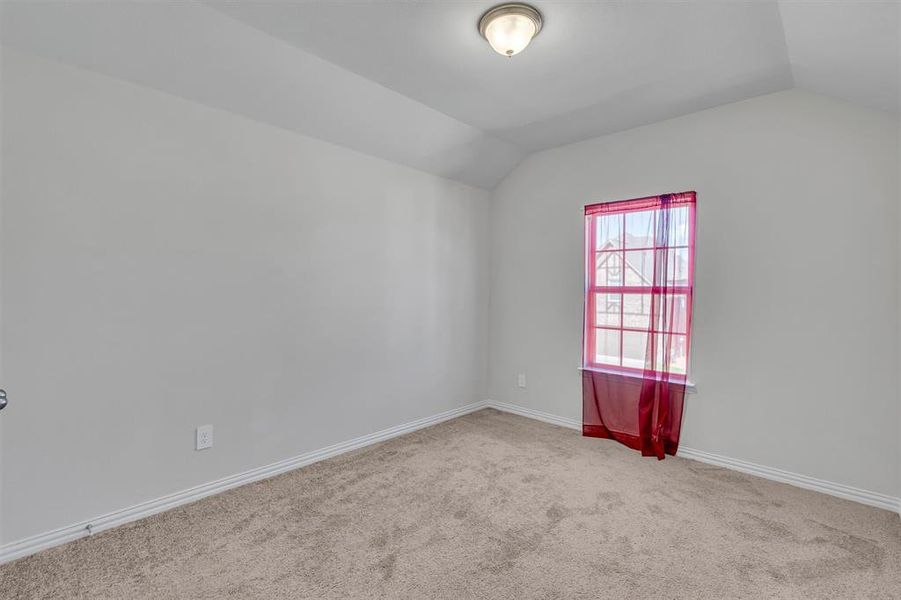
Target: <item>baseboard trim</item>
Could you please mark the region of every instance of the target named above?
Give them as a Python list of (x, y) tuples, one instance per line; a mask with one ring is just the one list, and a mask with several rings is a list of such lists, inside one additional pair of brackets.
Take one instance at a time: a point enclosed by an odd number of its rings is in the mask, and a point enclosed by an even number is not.
[(94, 518), (0, 546), (0, 565), (46, 549), (153, 515), (243, 485), (268, 478), (323, 460), (415, 431), (486, 408), (487, 402), (477, 402), (423, 418), (257, 468), (105, 514)]
[[(105, 514), (94, 518), (0, 546), (0, 564), (8, 562), (56, 546), (217, 494), (230, 489), (278, 475), (323, 460), (415, 431), (486, 408), (491, 408), (563, 427), (580, 431), (582, 422), (549, 413), (508, 403), (487, 400), (474, 403), (313, 451), (274, 463)], [(879, 493), (818, 479), (787, 471), (680, 446), (677, 456), (761, 477), (899, 513), (901, 509), (901, 499)]]
[[(867, 505), (892, 511), (901, 514), (901, 499), (884, 494), (815, 478), (779, 469), (681, 446), (677, 452), (677, 456), (733, 470), (837, 497)], [(508, 403), (489, 400), (484, 403), (488, 407), (572, 429), (581, 430), (581, 421), (562, 417), (545, 412)]]
[(677, 456), (753, 475), (767, 479), (822, 493), (867, 505), (892, 511), (898, 513), (901, 509), (901, 499), (884, 494), (824, 480), (776, 468), (727, 457), (704, 451), (683, 447), (678, 448)]
[(493, 408), (501, 411), (510, 413), (575, 430), (581, 431), (582, 425), (580, 421), (555, 415), (545, 412), (516, 405), (508, 403), (488, 400), (485, 403), (486, 407)]

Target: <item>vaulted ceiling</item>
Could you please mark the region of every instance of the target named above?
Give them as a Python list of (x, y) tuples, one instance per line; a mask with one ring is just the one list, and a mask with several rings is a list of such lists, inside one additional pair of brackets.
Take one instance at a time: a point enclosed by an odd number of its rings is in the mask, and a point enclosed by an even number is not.
[(534, 1), (546, 20), (544, 29), (521, 55), (508, 59), (494, 53), (476, 31), (478, 16), (497, 2), (216, 0), (172, 2), (101, 1), (32, 2), (9, 0), (3, 3), (0, 39), (5, 46), (80, 66), (482, 188), (492, 188), (528, 153), (791, 87), (799, 87), (885, 111), (899, 111), (899, 7), (897, 2), (779, 2), (764, 0), (741, 2)]

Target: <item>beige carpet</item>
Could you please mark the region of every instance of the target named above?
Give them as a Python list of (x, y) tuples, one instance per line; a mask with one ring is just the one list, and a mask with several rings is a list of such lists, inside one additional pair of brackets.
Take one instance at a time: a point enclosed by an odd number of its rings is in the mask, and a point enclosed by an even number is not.
[(263, 598), (267, 599), (374, 598), (410, 599), (779, 598), (901, 598), (901, 519), (895, 514), (683, 459), (651, 460), (608, 441), (581, 438), (579, 433), (488, 409), (462, 418), (189, 505), (0, 567), (1, 598), (183, 599)]

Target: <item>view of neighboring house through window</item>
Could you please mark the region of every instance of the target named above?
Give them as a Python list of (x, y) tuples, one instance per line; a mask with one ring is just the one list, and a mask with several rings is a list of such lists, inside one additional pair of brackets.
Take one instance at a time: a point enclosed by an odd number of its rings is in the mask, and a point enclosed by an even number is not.
[[(688, 328), (690, 321), (694, 226), (694, 194), (689, 202), (660, 206), (658, 198), (612, 203), (602, 212), (586, 216), (587, 260), (585, 362), (587, 367), (643, 372), (654, 365), (665, 365), (669, 373), (686, 375), (688, 359)], [(665, 361), (663, 356), (649, 357), (647, 353), (649, 336), (655, 336), (656, 353), (670, 353)]]

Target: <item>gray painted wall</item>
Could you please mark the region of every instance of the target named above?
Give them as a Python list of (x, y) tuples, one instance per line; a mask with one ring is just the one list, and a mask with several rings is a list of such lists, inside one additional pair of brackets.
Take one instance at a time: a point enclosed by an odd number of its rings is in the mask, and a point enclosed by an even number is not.
[[(782, 92), (533, 155), (521, 164), (497, 189), (493, 203), (491, 303), (490, 397), (573, 419), (581, 418), (580, 366), (583, 280), (583, 206), (589, 203), (689, 190), (698, 191), (696, 287), (692, 375), (699, 393), (687, 397), (682, 443), (688, 447), (895, 496), (900, 492), (898, 437), (898, 129), (891, 117), (803, 92)], [(526, 373), (528, 388), (516, 387), (517, 373)]]
[[(800, 92), (781, 93), (533, 155), (502, 184), (491, 203), (485, 192), (104, 76), (7, 51), (2, 63), (2, 201), (0, 205), (0, 369), (14, 402), (0, 420), (0, 541), (12, 541), (487, 397), (578, 419), (582, 289), (582, 206), (590, 202), (695, 188), (699, 194), (698, 266), (693, 374), (700, 392), (688, 398), (684, 445), (892, 495), (901, 492), (899, 385), (898, 129), (885, 116)], [(208, 422), (216, 427), (214, 450), (194, 452), (192, 429)], [(519, 372), (528, 374), (528, 388), (515, 388)], [(839, 357), (822, 350), (859, 347)]]
[[(3, 382), (13, 401), (2, 415), (2, 540), (12, 541), (485, 398), (488, 193), (91, 72), (5, 51), (2, 66), (3, 178), (2, 182)], [(193, 450), (194, 426), (209, 423), (215, 426), (215, 447), (202, 453)]]

